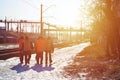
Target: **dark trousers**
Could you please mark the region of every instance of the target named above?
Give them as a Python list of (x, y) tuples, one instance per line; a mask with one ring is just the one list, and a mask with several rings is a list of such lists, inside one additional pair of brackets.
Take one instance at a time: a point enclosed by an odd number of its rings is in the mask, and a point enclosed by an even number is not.
[(27, 64), (29, 64), (31, 56), (31, 51), (24, 51), (25, 57), (25, 64), (29, 63)]
[(45, 62), (47, 66), (49, 60), (49, 62), (50, 66), (52, 62), (51, 51), (52, 50), (47, 50), (45, 56)]
[(36, 53), (36, 60), (37, 64), (41, 64), (42, 66), (43, 58), (43, 52), (38, 52), (40, 53)]
[(19, 56), (20, 62), (21, 63), (23, 63), (23, 58), (24, 54), (23, 56), (23, 50), (20, 50)]
[(31, 56), (31, 52), (29, 51), (20, 51), (20, 61), (22, 64), (25, 57), (25, 64), (29, 63)]

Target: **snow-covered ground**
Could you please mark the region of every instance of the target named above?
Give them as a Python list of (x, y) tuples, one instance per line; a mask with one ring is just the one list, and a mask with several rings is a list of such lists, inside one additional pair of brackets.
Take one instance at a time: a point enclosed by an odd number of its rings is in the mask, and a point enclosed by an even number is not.
[[(84, 48), (90, 44), (91, 43), (81, 43), (83, 44), (79, 44), (74, 46), (58, 49), (55, 49), (54, 53), (52, 55), (53, 59), (53, 63), (51, 67), (47, 66), (46, 67), (43, 63), (43, 66), (37, 65), (36, 64), (35, 58), (35, 54), (32, 55), (31, 60), (29, 65), (19, 64), (19, 58), (17, 57), (12, 58), (5, 60), (0, 60), (0, 80), (73, 80), (73, 78), (69, 77), (64, 77), (66, 76), (62, 75), (63, 71), (64, 73), (63, 68), (72, 62), (72, 58)], [(77, 78), (80, 80), (82, 79)]]

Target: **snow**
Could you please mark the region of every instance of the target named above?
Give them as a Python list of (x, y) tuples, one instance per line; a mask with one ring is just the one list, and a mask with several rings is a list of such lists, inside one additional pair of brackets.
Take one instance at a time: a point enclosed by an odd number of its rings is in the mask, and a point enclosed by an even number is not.
[[(43, 66), (37, 65), (35, 59), (35, 54), (33, 54), (31, 58), (30, 63), (29, 65), (19, 64), (19, 58), (17, 57), (12, 58), (5, 60), (0, 60), (0, 80), (69, 80), (73, 79), (71, 80), (77, 80), (70, 77), (66, 77), (61, 73), (65, 72), (63, 70), (63, 68), (71, 63), (72, 63), (72, 59), (73, 57), (87, 46), (91, 43), (81, 43), (83, 44), (79, 44), (74, 46), (58, 49), (55, 49), (54, 53), (52, 54), (53, 62), (52, 66), (51, 67), (49, 66), (45, 66), (43, 63)], [(83, 75), (83, 80), (84, 80), (84, 76)], [(77, 79), (79, 80), (79, 78)]]

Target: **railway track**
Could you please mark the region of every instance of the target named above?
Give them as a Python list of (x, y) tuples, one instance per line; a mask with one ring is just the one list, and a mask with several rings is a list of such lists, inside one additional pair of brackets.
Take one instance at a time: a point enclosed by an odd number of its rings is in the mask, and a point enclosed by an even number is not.
[[(0, 50), (0, 60), (4, 60), (12, 57), (18, 57), (20, 52), (18, 48), (14, 48), (12, 49), (6, 49)], [(57, 48), (61, 48), (69, 46), (72, 46), (69, 44), (58, 43), (60, 44), (55, 44), (54, 47)]]
[(18, 48), (13, 48), (15, 49), (6, 49), (0, 50), (0, 55), (3, 54), (11, 52), (19, 51)]
[(15, 49), (8, 49), (0, 50), (0, 60), (4, 60), (12, 57), (19, 56), (19, 49), (17, 48), (13, 48)]

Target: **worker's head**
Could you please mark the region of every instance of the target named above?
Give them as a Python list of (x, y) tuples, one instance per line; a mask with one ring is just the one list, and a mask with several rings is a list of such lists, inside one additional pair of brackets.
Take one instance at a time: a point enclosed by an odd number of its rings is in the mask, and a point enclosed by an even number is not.
[(25, 37), (21, 36), (20, 35), (20, 39), (23, 39)]
[(28, 39), (28, 36), (25, 36), (25, 39)]
[(48, 35), (48, 39), (51, 39), (50, 35), (49, 37)]
[(41, 35), (39, 35), (38, 39), (43, 38), (43, 36)]

